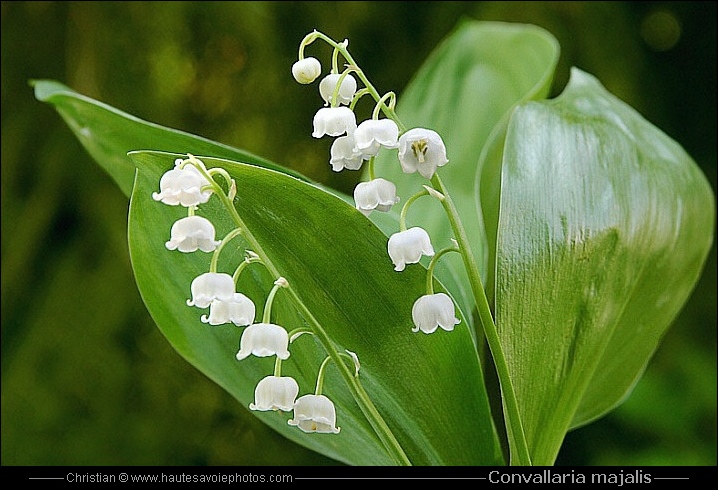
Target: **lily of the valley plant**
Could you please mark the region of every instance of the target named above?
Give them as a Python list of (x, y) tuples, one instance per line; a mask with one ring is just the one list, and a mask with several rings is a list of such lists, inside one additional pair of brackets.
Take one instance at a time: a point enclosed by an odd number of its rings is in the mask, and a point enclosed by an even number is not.
[[(142, 121), (80, 95), (53, 81), (34, 81), (37, 97), (54, 105), (86, 147), (130, 198), (128, 237), (138, 287), (154, 321), (181, 355), (238, 399), (253, 414), (291, 440), (344, 463), (362, 465), (546, 465), (554, 462), (567, 432), (606, 414), (629, 395), (669, 326), (693, 289), (710, 249), (715, 221), (713, 194), (704, 176), (684, 149), (577, 68), (560, 97), (546, 101), (559, 53), (555, 39), (543, 29), (519, 24), (464, 22), (436, 49), (401, 96), (375, 86), (350, 52), (348, 40), (337, 41), (315, 30), (302, 39), (288, 78), (308, 87), (307, 97), (317, 97), (317, 111), (299, 131), (327, 148), (326, 161), (333, 171), (356, 172), (357, 184), (351, 196), (321, 186), (295, 172), (244, 151)], [(310, 55), (315, 43), (328, 43), (333, 55), (325, 61)]]

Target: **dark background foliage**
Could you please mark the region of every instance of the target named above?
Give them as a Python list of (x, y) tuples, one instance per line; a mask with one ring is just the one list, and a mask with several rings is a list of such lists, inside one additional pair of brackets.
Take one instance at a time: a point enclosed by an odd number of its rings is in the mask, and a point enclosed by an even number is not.
[[(349, 38), (353, 55), (381, 91), (401, 92), (426, 57), (463, 17), (538, 24), (555, 35), (563, 48), (552, 95), (560, 94), (572, 65), (597, 76), (605, 86), (686, 148), (716, 187), (716, 9), (715, 2), (2, 2), (2, 311), (2, 465), (318, 465), (334, 463), (285, 440), (259, 423), (249, 411), (179, 357), (152, 322), (135, 287), (126, 246), (126, 198), (85, 152), (53, 108), (35, 100), (28, 79), (54, 78), (81, 92), (144, 119), (249, 150), (347, 192), (358, 178), (353, 172), (333, 173), (328, 164), (328, 141), (311, 139), (311, 121), (319, 101), (316, 88), (297, 85), (289, 74), (302, 36), (316, 28), (337, 39)], [(716, 255), (714, 246), (702, 278), (630, 398), (605, 418), (568, 434), (558, 465), (716, 465)], [(309, 48), (318, 57), (329, 55), (318, 48)]]

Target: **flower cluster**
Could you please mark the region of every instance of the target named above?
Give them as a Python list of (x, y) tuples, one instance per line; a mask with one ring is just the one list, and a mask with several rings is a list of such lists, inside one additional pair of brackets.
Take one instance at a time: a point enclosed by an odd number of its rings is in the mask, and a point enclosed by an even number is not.
[[(290, 333), (284, 327), (271, 322), (271, 309), (277, 291), (290, 285), (284, 277), (277, 277), (267, 297), (261, 321), (255, 321), (256, 309), (254, 302), (236, 288), (240, 275), (249, 264), (265, 262), (255, 251), (245, 250), (245, 258), (231, 275), (217, 270), (218, 256), (224, 246), (243, 232), (241, 222), (221, 240), (215, 240), (215, 228), (210, 220), (196, 214), (200, 205), (206, 203), (214, 193), (229, 207), (236, 193), (236, 183), (223, 168), (207, 169), (202, 161), (191, 154), (187, 159), (176, 159), (174, 168), (166, 172), (160, 179), (160, 191), (153, 193), (153, 199), (172, 206), (180, 205), (187, 208), (188, 216), (179, 219), (171, 227), (169, 240), (164, 244), (168, 250), (186, 253), (200, 251), (213, 254), (208, 271), (193, 278), (190, 287), (191, 297), (186, 302), (187, 306), (202, 309), (209, 309), (209, 313), (200, 316), (201, 322), (214, 326), (229, 324), (245, 328), (241, 334), (240, 347), (235, 357), (239, 362), (249, 357), (275, 357), (274, 373), (260, 380), (255, 389), (255, 401), (248, 406), (253, 411), (294, 411), (294, 417), (287, 421), (289, 425), (298, 427), (305, 432), (338, 433), (340, 429), (336, 427), (336, 414), (333, 402), (321, 393), (326, 361), (320, 366), (315, 393), (299, 397), (299, 384), (291, 377), (281, 375), (281, 362), (290, 358), (289, 345), (298, 335), (312, 332), (301, 327)], [(215, 179), (215, 175), (221, 176), (227, 184), (227, 192)], [(352, 358), (357, 366), (358, 361)]]
[[(304, 48), (319, 38), (334, 47), (331, 71), (320, 80), (319, 91), (324, 104), (314, 116), (312, 137), (320, 138), (326, 135), (336, 138), (331, 146), (329, 163), (334, 171), (359, 170), (367, 161), (369, 181), (359, 183), (354, 190), (355, 207), (367, 217), (374, 211), (388, 212), (400, 200), (394, 183), (375, 176), (374, 159), (382, 149), (391, 150), (397, 149), (399, 163), (404, 174), (417, 173), (433, 183), (438, 168), (448, 164), (445, 144), (438, 133), (430, 129), (419, 127), (405, 130), (394, 110), (396, 99), (393, 91), (381, 96), (366, 77), (347, 50), (348, 41), (337, 42), (315, 30), (306, 36), (300, 44), (298, 59), (291, 68), (296, 82), (310, 84), (322, 75), (322, 65), (315, 57), (304, 57)], [(445, 293), (434, 294), (432, 276), (435, 263), (444, 252), (458, 251), (457, 245), (435, 254), (428, 232), (420, 227), (407, 228), (405, 218), (408, 205), (422, 195), (430, 195), (443, 201), (444, 196), (433, 187), (424, 186), (424, 190), (407, 201), (401, 211), (400, 231), (390, 237), (387, 245), (388, 253), (396, 271), (403, 271), (407, 264), (418, 263), (423, 256), (432, 257), (428, 272), (427, 293), (416, 301), (411, 311), (416, 332), (432, 333), (439, 327), (450, 332), (459, 321), (455, 316), (454, 304)], [(371, 117), (358, 124), (354, 109), (359, 99), (368, 94), (376, 101)], [(346, 64), (343, 70), (339, 70), (338, 55), (344, 56)], [(355, 75), (365, 86), (359, 89)], [(380, 112), (386, 117), (380, 118)]]

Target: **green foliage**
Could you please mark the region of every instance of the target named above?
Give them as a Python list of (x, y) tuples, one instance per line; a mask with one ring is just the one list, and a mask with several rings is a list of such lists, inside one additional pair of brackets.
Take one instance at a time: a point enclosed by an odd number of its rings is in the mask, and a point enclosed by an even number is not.
[[(328, 143), (309, 139), (308, 121), (318, 102), (288, 76), (296, 41), (314, 27), (351, 40), (354, 54), (380, 89), (398, 90), (400, 116), (411, 123), (406, 80), (462, 13), (478, 18), (537, 23), (558, 37), (563, 48), (552, 93), (559, 93), (572, 65), (583, 67), (687, 148), (714, 185), (715, 179), (715, 54), (705, 48), (715, 37), (715, 7), (705, 3), (624, 3), (578, 2), (545, 4), (498, 2), (412, 4), (403, 2), (273, 3), (198, 3), (3, 2), (2, 7), (2, 204), (2, 321), (3, 464), (333, 464), (276, 433), (181, 358), (154, 326), (135, 287), (125, 237), (126, 198), (71, 138), (60, 117), (28, 95), (27, 79), (61, 78), (79, 92), (54, 95), (82, 98), (87, 94), (154, 121), (181, 128), (267, 156), (332, 187), (348, 191), (360, 173), (332, 173), (326, 162)], [(630, 397), (605, 417), (568, 434), (558, 464), (715, 464), (715, 244), (697, 287), (665, 336)], [(495, 131), (482, 163), (498, 162), (488, 174), (478, 175), (489, 244), (496, 241), (499, 196), (494, 183), (500, 174), (504, 135)], [(442, 282), (454, 292), (461, 277), (441, 269), (459, 256), (448, 255), (437, 270)], [(116, 153), (128, 168), (124, 191), (129, 192), (135, 168), (121, 146)], [(128, 148), (186, 151), (130, 139)], [(419, 207), (439, 208), (426, 197), (413, 208), (408, 219), (419, 225)], [(251, 154), (214, 154), (211, 146), (197, 154), (249, 161)], [(657, 45), (667, 26), (679, 28), (671, 43)], [(381, 225), (385, 232), (395, 231), (396, 217), (373, 214), (387, 218)], [(489, 296), (493, 294), (493, 267), (485, 271)], [(304, 348), (317, 342), (304, 336), (295, 345)], [(454, 295), (466, 311), (472, 298)], [(440, 171), (444, 176), (457, 168), (450, 152), (451, 164)], [(471, 182), (460, 180), (450, 188), (472, 188)], [(264, 281), (254, 294), (259, 298), (267, 293)], [(343, 386), (332, 365), (328, 374)], [(496, 262), (490, 248), (487, 264)]]
[[(712, 241), (713, 230), (697, 220), (697, 211), (715, 203), (703, 176), (683, 150), (578, 70), (563, 96), (546, 104), (523, 102), (547, 94), (559, 47), (550, 35), (533, 27), (484, 23), (464, 23), (429, 61), (410, 89), (409, 102), (424, 111), (412, 117), (437, 124), (458, 156), (446, 181), (457, 185), (457, 213), (467, 224), (469, 246), (487, 273), (487, 256), (496, 257), (496, 316), (501, 346), (491, 345), (501, 384), (511, 450), (527, 445), (534, 464), (553, 464), (567, 431), (603, 414), (625, 398), (696, 281)], [(224, 221), (222, 236), (238, 226), (271, 272), (289, 279), (291, 298), (277, 314), (283, 324), (309, 326), (326, 352), (357, 351), (368, 374), (364, 386), (358, 385), (345, 365), (334, 356), (349, 393), (334, 395), (346, 428), (340, 440), (310, 438), (288, 427), (276, 414), (259, 414), (263, 421), (290, 439), (350, 465), (400, 463), (390, 448), (394, 440), (413, 464), (496, 464), (500, 453), (472, 331), (408, 343), (410, 305), (422, 292), (423, 274), (395, 274), (383, 260), (386, 237), (343, 199), (294, 178), (253, 166), (202, 158), (222, 167), (241, 185), (235, 205), (241, 222)], [(231, 354), (237, 344), (236, 329), (197, 329), (197, 312), (179, 307), (191, 281), (208, 266), (202, 257), (183, 258), (181, 266), (160, 246), (176, 213), (161, 208), (149, 197), (174, 157), (170, 154), (133, 152), (131, 158), (138, 170), (131, 199), (129, 233), (133, 266), (142, 297), (161, 330), (181, 355), (246, 405), (256, 383), (271, 366), (263, 361), (239, 370)], [(228, 154), (253, 164), (281, 168), (248, 153), (141, 121), (73, 93), (55, 82), (35, 82), (37, 98), (54, 104), (95, 158), (125, 191), (131, 170), (123, 154), (146, 145), (192, 153)], [(320, 364), (325, 354), (315, 345), (294, 355), (298, 367), (287, 371), (305, 387), (313, 378), (300, 367)], [(471, 282), (446, 268), (447, 281), (463, 299), (464, 324), (472, 325)], [(459, 231), (448, 228), (441, 212), (424, 209), (421, 222), (431, 233), (450, 237)], [(501, 169), (500, 205), (488, 198), (487, 216), (481, 216), (476, 188), (499, 183), (495, 169)], [(272, 278), (264, 274), (241, 286), (261, 298)], [(667, 273), (676, 277), (671, 298), (654, 280)], [(202, 208), (215, 224), (223, 222), (222, 206)], [(488, 226), (498, 239), (488, 242), (483, 220), (499, 217)], [(641, 315), (647, 304), (655, 305), (652, 316)], [(676, 250), (683, 250), (682, 263), (671, 260)], [(456, 365), (461, 366), (462, 377), (451, 377)], [(678, 233), (677, 222), (690, 224)], [(241, 262), (241, 247), (232, 256)], [(336, 219), (343, 226), (327, 226)]]
[[(466, 327), (449, 335), (431, 336), (411, 334), (411, 306), (425, 284), (425, 274), (415, 269), (398, 275), (386, 255), (386, 237), (350, 205), (326, 192), (291, 177), (243, 164), (203, 158), (207, 167), (224, 167), (239, 185), (235, 206), (244, 225), (257, 241), (249, 248), (263, 256), (268, 266), (279, 271), (290, 283), (288, 298), (272, 310), (272, 321), (290, 330), (303, 326), (325, 332), (336, 350), (357, 352), (361, 366), (359, 380), (414, 464), (496, 464), (501, 458), (481, 381), (481, 370)], [(233, 358), (239, 344), (239, 329), (233, 326), (213, 327), (199, 323), (199, 310), (184, 306), (192, 279), (209, 268), (208, 257), (167, 252), (164, 246), (171, 223), (182, 216), (182, 211), (157, 203), (151, 197), (163, 172), (172, 167), (176, 154), (132, 153), (139, 171), (132, 197), (129, 224), (130, 250), (139, 289), (158, 326), (181, 354), (247, 406), (253, 399), (255, 384), (272, 371), (273, 360), (251, 358), (238, 362)], [(337, 408), (341, 432), (338, 436), (307, 435), (286, 424), (286, 417), (276, 413), (258, 413), (262, 420), (287, 437), (335, 459), (357, 465), (397, 464), (386, 452), (358, 402), (337, 375), (325, 384)], [(282, 372), (296, 378), (303, 392), (312, 392), (317, 369), (327, 353), (311, 339), (301, 336), (291, 345), (291, 358), (283, 363)], [(202, 207), (201, 212), (213, 222), (221, 237), (237, 226), (217, 203)], [(261, 273), (254, 281), (240, 283), (240, 288), (261, 305), (273, 276)], [(225, 272), (231, 273), (242, 258), (241, 248), (226, 265)]]
[(693, 289), (703, 267), (714, 236), (714, 196), (704, 176), (681, 147), (608, 92), (592, 77), (576, 69), (565, 92), (555, 100), (524, 104), (512, 115), (504, 151), (497, 249), (497, 323), (518, 396), (527, 437), (537, 464), (552, 464), (568, 429), (585, 424), (618, 405), (634, 386), (667, 329)]
[(97, 101), (90, 99), (55, 81), (49, 80), (35, 80), (30, 83), (35, 89), (35, 95), (38, 100), (54, 105), (78, 139), (98, 163), (115, 181), (125, 195), (129, 197), (134, 180), (135, 166), (127, 155), (128, 151), (140, 149), (151, 149), (161, 151), (176, 152), (189, 147), (198, 154), (236, 159), (270, 168), (277, 169), (296, 176), (300, 174), (276, 165), (265, 159), (204, 138), (144, 121)]

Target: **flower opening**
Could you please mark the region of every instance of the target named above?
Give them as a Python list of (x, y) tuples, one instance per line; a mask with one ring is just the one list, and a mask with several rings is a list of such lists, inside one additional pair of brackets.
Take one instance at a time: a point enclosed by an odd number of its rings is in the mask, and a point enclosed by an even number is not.
[(398, 134), (399, 130), (397, 125), (393, 120), (384, 118), (378, 120), (372, 119), (366, 120), (359, 124), (354, 134), (357, 149), (362, 152), (363, 157), (367, 159), (372, 156), (376, 156), (382, 146), (388, 148), (398, 148)]
[(167, 250), (178, 250), (185, 253), (193, 252), (199, 249), (205, 252), (209, 252), (214, 251), (221, 241), (215, 240), (215, 231), (214, 227), (210, 221), (203, 217), (194, 215), (182, 218), (175, 222), (171, 228), (171, 239), (165, 243)]
[(294, 404), (294, 418), (289, 420), (287, 424), (298, 427), (303, 431), (309, 433), (332, 433), (336, 434), (340, 432), (340, 428), (335, 427), (336, 421), (336, 413), (334, 405), (330, 399), (323, 395), (314, 395), (310, 394), (300, 397)]
[(237, 326), (244, 326), (251, 325), (254, 321), (256, 310), (254, 303), (248, 297), (241, 293), (235, 292), (232, 298), (226, 301), (225, 300), (215, 299), (210, 303), (210, 312), (209, 316), (203, 314), (200, 321), (214, 325), (219, 325), (228, 323), (232, 323)]
[(356, 128), (356, 118), (354, 112), (346, 107), (343, 106), (339, 107), (325, 107), (320, 109), (315, 115), (313, 121), (314, 130), (312, 136), (316, 138), (320, 138), (326, 134), (333, 137), (340, 136), (346, 133), (352, 133)]
[(396, 186), (391, 182), (382, 178), (377, 178), (367, 182), (362, 182), (357, 185), (354, 190), (354, 197), (356, 208), (368, 217), (373, 210), (385, 212), (389, 211), (393, 205), (399, 202), (399, 198), (396, 194)]
[(275, 410), (288, 411), (292, 410), (299, 391), (299, 387), (296, 381), (291, 377), (267, 376), (259, 381), (255, 389), (255, 402), (249, 405), (250, 410), (263, 411)]
[(208, 189), (201, 191), (202, 187), (210, 185), (209, 181), (203, 176), (195, 166), (190, 164), (180, 168), (182, 160), (178, 159), (174, 168), (166, 172), (160, 179), (160, 192), (152, 194), (153, 199), (169, 205), (181, 205), (186, 207), (199, 205), (208, 201), (211, 195), (212, 191)]
[(424, 178), (431, 179), (436, 171), (437, 167), (445, 165), (448, 161), (446, 154), (446, 148), (441, 137), (434, 131), (422, 128), (414, 128), (404, 133), (399, 139), (399, 149), (398, 156), (402, 169), (406, 173), (413, 173), (418, 171)]
[(353, 170), (359, 170), (363, 163), (364, 159), (361, 152), (355, 146), (355, 140), (353, 134), (339, 137), (333, 143), (330, 151), (331, 155), (330, 162), (333, 171), (338, 172), (344, 169)]
[(419, 262), (422, 255), (433, 256), (434, 252), (428, 233), (423, 229), (419, 227), (414, 227), (407, 230), (395, 233), (389, 238), (388, 245), (388, 252), (391, 259), (395, 266), (395, 271), (404, 271), (405, 265)]
[(433, 333), (439, 327), (447, 331), (452, 331), (455, 325), (461, 322), (455, 315), (455, 307), (453, 302), (447, 294), (443, 293), (435, 293), (437, 294), (424, 295), (417, 299), (412, 308), (412, 317), (415, 327), (411, 330), (414, 332), (422, 331), (427, 334)]
[(229, 274), (208, 272), (200, 275), (193, 280), (191, 284), (192, 299), (187, 300), (187, 305), (202, 308), (207, 308), (216, 299), (223, 301), (228, 301), (232, 300), (235, 292), (235, 286), (232, 278)]
[(274, 355), (283, 360), (287, 359), (290, 354), (288, 350), (289, 339), (287, 331), (283, 327), (269, 323), (257, 323), (251, 325), (245, 329), (242, 335), (240, 343), (240, 349), (236, 355), (236, 360), (241, 360), (253, 354), (258, 357), (266, 357)]

